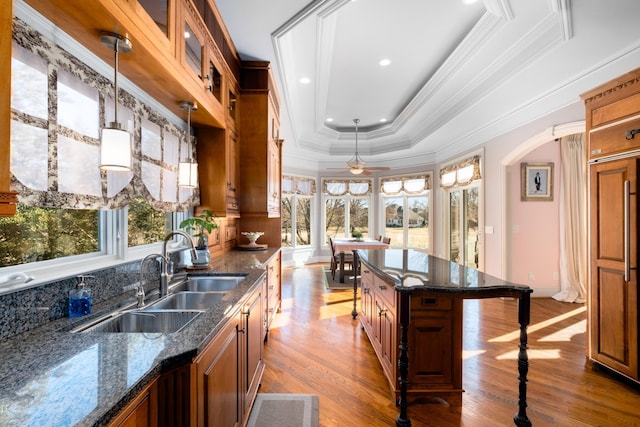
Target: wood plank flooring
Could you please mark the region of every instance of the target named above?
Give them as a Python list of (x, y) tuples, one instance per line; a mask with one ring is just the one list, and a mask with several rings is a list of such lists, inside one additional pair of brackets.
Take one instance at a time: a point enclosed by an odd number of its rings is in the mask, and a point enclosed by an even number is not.
[[(394, 426), (398, 411), (375, 354), (358, 320), (351, 319), (352, 291), (328, 290), (324, 287), (321, 264), (307, 267), (283, 269), (282, 312), (276, 316), (265, 349), (266, 368), (260, 392), (287, 393), (311, 393), (319, 395), (321, 427), (368, 426)], [(534, 426), (640, 426), (640, 389), (601, 371), (595, 371), (585, 365), (585, 314), (584, 305), (563, 303), (550, 299), (533, 298), (529, 334), (530, 359), (527, 413)], [(513, 426), (512, 419), (517, 410), (517, 303), (513, 300), (464, 301), (464, 319), (463, 406), (454, 408), (439, 400), (410, 405), (408, 412), (413, 426)]]

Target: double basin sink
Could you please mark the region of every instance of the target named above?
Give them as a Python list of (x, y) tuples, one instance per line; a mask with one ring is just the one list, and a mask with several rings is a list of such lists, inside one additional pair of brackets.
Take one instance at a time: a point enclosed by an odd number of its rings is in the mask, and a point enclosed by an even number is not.
[(116, 312), (76, 328), (72, 332), (140, 333), (170, 333), (177, 332), (197, 317), (204, 311), (215, 306), (222, 299), (226, 292), (234, 289), (246, 276), (196, 276), (187, 278), (183, 281), (171, 286), (169, 295), (166, 296), (143, 308)]

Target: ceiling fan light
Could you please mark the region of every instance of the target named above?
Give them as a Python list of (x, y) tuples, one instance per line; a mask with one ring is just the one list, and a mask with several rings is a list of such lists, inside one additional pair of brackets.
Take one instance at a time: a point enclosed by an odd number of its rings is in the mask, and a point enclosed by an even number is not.
[(351, 167), (349, 170), (350, 173), (354, 175), (359, 175), (363, 173), (364, 171), (365, 170), (361, 167)]
[(131, 170), (131, 135), (112, 122), (112, 127), (104, 128), (101, 131), (101, 158), (100, 169), (104, 170), (119, 171), (127, 171)]

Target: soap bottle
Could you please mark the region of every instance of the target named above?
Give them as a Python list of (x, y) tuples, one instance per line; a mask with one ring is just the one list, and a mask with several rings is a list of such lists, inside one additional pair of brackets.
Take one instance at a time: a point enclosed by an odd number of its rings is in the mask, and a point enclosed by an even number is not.
[(78, 276), (78, 282), (76, 288), (71, 290), (69, 293), (69, 318), (78, 317), (89, 314), (91, 313), (92, 303), (91, 291), (85, 282), (85, 278), (89, 278), (94, 276), (80, 275), (82, 276)]

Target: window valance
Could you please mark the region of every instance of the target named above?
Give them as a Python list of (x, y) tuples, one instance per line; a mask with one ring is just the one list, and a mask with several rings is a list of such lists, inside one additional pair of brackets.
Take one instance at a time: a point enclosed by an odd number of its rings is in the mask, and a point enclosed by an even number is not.
[(185, 130), (180, 129), (131, 95), (123, 91), (119, 94), (119, 121), (133, 137), (133, 169), (129, 172), (100, 172), (100, 128), (113, 120), (113, 86), (111, 82), (42, 36), (34, 37), (35, 30), (14, 16), (12, 56), (12, 83), (11, 158), (12, 190), (19, 193), (18, 198), (21, 203), (33, 206), (80, 209), (117, 209), (126, 206), (131, 199), (138, 196), (144, 197), (154, 209), (165, 211), (183, 211), (199, 203), (199, 191), (177, 186), (177, 175), (179, 159), (195, 156), (193, 146), (186, 143)]
[(396, 195), (403, 192), (406, 194), (418, 194), (431, 188), (431, 179), (430, 175), (418, 175), (414, 176), (392, 177), (381, 179), (380, 192), (385, 195)]
[(316, 193), (316, 179), (311, 177), (292, 176), (288, 175), (282, 175), (282, 193), (285, 195), (290, 195), (294, 194), (303, 195), (312, 195)]
[(476, 155), (461, 162), (444, 167), (440, 171), (440, 187), (450, 187), (458, 185), (465, 185), (477, 180), (481, 180), (480, 165), (480, 156)]
[(323, 181), (323, 190), (324, 194), (334, 196), (340, 196), (348, 194), (354, 196), (362, 196), (371, 194), (372, 190), (372, 182), (369, 180), (337, 180), (333, 179)]

